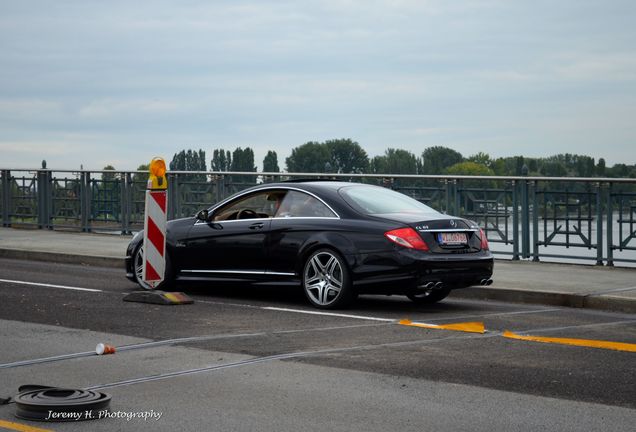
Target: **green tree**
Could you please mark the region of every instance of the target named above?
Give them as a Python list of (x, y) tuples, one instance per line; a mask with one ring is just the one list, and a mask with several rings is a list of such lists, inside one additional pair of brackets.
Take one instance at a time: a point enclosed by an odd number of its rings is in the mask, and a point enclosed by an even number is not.
[(133, 184), (137, 184), (138, 189), (143, 182), (143, 187), (145, 190), (145, 185), (148, 179), (149, 173), (149, 164), (142, 164), (137, 167), (136, 171), (141, 171), (144, 173), (134, 173), (132, 176), (132, 180)]
[[(206, 156), (205, 151), (201, 150), (196, 151), (190, 150), (182, 150), (181, 152), (175, 153), (169, 165), (169, 169), (172, 171), (207, 171)], [(203, 183), (207, 182), (207, 176), (199, 174), (194, 175), (186, 174), (181, 174), (178, 179), (181, 181)]]
[(287, 172), (295, 173), (321, 173), (325, 171), (325, 167), (327, 163), (331, 163), (331, 155), (327, 146), (322, 143), (310, 141), (292, 149), (291, 155), (286, 159)]
[(540, 168), (540, 172), (543, 176), (552, 177), (564, 177), (568, 175), (567, 169), (566, 169), (565, 165), (557, 160), (551, 160), (543, 163)]
[(201, 150), (196, 151), (190, 150), (182, 150), (181, 152), (175, 153), (169, 165), (170, 171), (207, 171), (205, 151)]
[(108, 165), (103, 168), (104, 171), (113, 171), (111, 172), (102, 172), (101, 181), (93, 183), (92, 188), (92, 196), (93, 215), (95, 218), (104, 220), (117, 219), (121, 211), (121, 185), (120, 180), (115, 172), (115, 166)]
[(442, 174), (446, 168), (463, 161), (463, 156), (458, 152), (449, 148), (441, 146), (434, 146), (426, 149), (422, 154), (423, 171), (422, 174)]
[(522, 156), (516, 156), (514, 157), (515, 165), (515, 174), (516, 176), (520, 176), (524, 174), (523, 170), (524, 162), (524, 157)]
[(590, 177), (594, 176), (595, 172), (595, 163), (594, 158), (587, 156), (576, 155), (576, 163), (575, 167), (576, 171), (576, 175), (580, 177)]
[(256, 172), (256, 167), (254, 163), (254, 153), (252, 149), (248, 147), (244, 149), (237, 147), (232, 154), (232, 158), (230, 166), (230, 171)]
[(368, 171), (369, 165), (369, 159), (367, 153), (358, 143), (348, 139), (336, 139), (329, 140), (324, 143), (330, 154), (330, 161), (333, 172), (342, 173), (364, 173)]
[(223, 149), (215, 149), (213, 152), (213, 157), (211, 161), (211, 170), (215, 172), (229, 171), (231, 166), (232, 161), (231, 152)]
[[(237, 147), (232, 154), (232, 159), (230, 169), (231, 171), (240, 172), (256, 172), (257, 169), (254, 163), (254, 153), (252, 149), (248, 147), (244, 149)], [(256, 183), (256, 176), (239, 175), (233, 178), (233, 180), (239, 183)]]
[[(465, 161), (453, 165), (445, 170), (445, 173), (451, 175), (483, 176), (495, 176), (494, 171), (486, 166), (481, 164), (469, 161)], [(465, 180), (465, 179), (460, 181), (464, 187), (475, 188), (491, 188), (495, 187), (495, 181), (469, 180)]]
[(263, 161), (263, 172), (280, 172), (277, 156), (277, 152), (269, 150)]
[(606, 175), (606, 162), (604, 158), (599, 158), (596, 168), (596, 173), (598, 176), (605, 177)]
[(491, 168), (495, 174), (495, 175), (502, 176), (508, 175), (509, 173), (507, 169), (506, 162), (505, 158), (498, 158), (493, 161), (492, 160)]
[(611, 177), (620, 178), (627, 178), (630, 171), (630, 167), (625, 164), (621, 163), (619, 163), (614, 165), (610, 170), (609, 168), (609, 174)]
[(400, 149), (388, 148), (383, 155), (374, 157), (371, 162), (371, 172), (375, 174), (418, 174), (418, 159), (414, 154), (408, 151)]
[(493, 163), (493, 161), (490, 156), (486, 153), (482, 152), (479, 152), (476, 154), (468, 157), (466, 160), (472, 162), (483, 165), (483, 166), (490, 167)]
[(455, 175), (484, 176), (495, 176), (493, 170), (482, 164), (477, 163), (470, 161), (461, 162), (448, 167), (445, 171), (446, 174)]
[[(102, 172), (102, 180), (105, 181), (111, 181), (115, 179), (115, 173), (108, 173), (104, 172), (103, 174)], [(116, 171), (115, 167), (109, 164), (102, 169), (104, 171)]]
[[(370, 172), (376, 174), (411, 174), (416, 175), (421, 168), (419, 159), (412, 153), (408, 151), (400, 149), (388, 148), (383, 155), (374, 157), (370, 164)], [(393, 188), (412, 187), (417, 185), (418, 181), (414, 179), (400, 179), (391, 179)]]

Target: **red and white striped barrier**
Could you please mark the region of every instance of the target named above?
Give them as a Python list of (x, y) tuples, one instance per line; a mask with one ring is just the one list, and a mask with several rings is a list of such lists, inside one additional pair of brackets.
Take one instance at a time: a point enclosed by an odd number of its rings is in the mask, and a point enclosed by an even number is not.
[(165, 278), (165, 272), (166, 262), (165, 258), (166, 248), (167, 199), (167, 182), (165, 178), (165, 162), (159, 158), (154, 158), (150, 165), (150, 170), (151, 174), (148, 183), (148, 190), (146, 191), (145, 206), (144, 236), (143, 243), (144, 252), (143, 269), (143, 281), (153, 288), (157, 287)]

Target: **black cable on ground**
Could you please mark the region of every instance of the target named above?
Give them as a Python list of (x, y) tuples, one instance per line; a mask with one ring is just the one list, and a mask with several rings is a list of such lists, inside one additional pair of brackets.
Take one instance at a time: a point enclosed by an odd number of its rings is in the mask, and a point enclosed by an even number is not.
[(93, 420), (103, 418), (107, 412), (110, 404), (111, 396), (105, 393), (90, 390), (61, 388), (32, 385), (27, 385), (19, 387), (19, 393), (13, 397), (13, 401), (16, 405), (16, 417), (28, 420), (37, 421), (60, 422), (70, 421)]

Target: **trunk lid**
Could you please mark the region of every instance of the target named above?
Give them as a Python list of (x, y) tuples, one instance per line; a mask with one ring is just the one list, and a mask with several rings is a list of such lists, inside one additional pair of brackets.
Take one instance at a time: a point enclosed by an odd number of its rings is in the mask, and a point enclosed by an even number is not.
[(478, 226), (470, 221), (460, 218), (447, 216), (441, 219), (420, 221), (409, 223), (409, 226), (415, 229), (430, 248), (431, 253), (448, 254), (456, 254), (475, 253), (481, 251), (481, 244), (480, 231)]

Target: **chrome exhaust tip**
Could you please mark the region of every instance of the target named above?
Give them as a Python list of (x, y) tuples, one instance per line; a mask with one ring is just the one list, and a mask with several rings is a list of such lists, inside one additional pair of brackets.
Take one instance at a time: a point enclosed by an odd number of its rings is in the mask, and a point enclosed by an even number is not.
[(443, 283), (440, 281), (439, 281), (434, 284), (434, 289), (442, 289), (443, 287)]
[(488, 279), (486, 283), (487, 287), (488, 286), (492, 285), (493, 281), (492, 279)]

